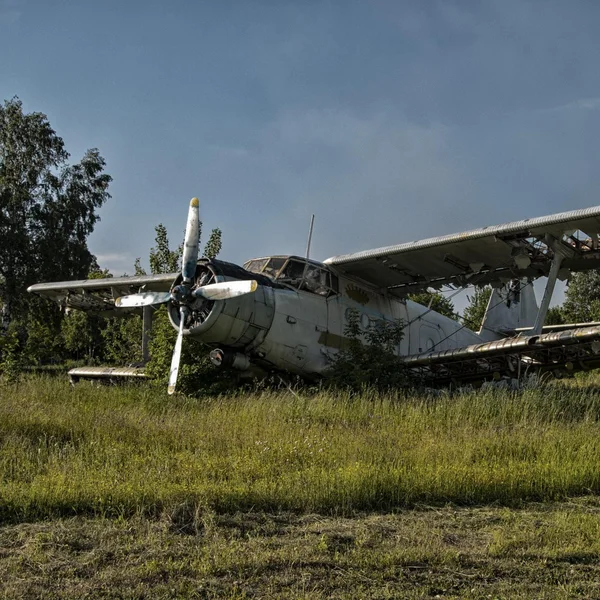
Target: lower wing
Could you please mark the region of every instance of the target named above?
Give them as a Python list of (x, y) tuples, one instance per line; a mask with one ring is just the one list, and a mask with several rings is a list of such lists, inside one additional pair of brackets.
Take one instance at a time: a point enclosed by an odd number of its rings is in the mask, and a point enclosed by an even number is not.
[(422, 379), (434, 384), (464, 383), (506, 377), (517, 378), (529, 373), (552, 372), (557, 376), (600, 367), (600, 325), (595, 324), (591, 326), (534, 335), (524, 335), (432, 353), (406, 356), (403, 360), (405, 364), (417, 373)]

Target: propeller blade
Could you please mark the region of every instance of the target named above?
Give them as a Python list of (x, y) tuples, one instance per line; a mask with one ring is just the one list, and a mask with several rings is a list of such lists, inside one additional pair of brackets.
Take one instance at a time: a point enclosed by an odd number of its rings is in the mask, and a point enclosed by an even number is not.
[(194, 277), (198, 258), (199, 248), (199, 202), (198, 198), (192, 198), (190, 203), (186, 228), (182, 261), (182, 272), (184, 283), (190, 283)]
[(187, 311), (184, 306), (180, 308), (180, 325), (177, 338), (172, 357), (168, 387), (168, 394), (171, 395), (175, 392), (180, 362), (183, 337), (183, 333)]
[(201, 297), (210, 300), (224, 300), (251, 293), (256, 291), (258, 285), (255, 280), (240, 280), (234, 281), (220, 282), (199, 287), (192, 293), (196, 297)]
[(115, 300), (115, 306), (119, 308), (136, 307), (141, 307), (168, 302), (171, 297), (170, 292), (145, 292), (119, 297)]

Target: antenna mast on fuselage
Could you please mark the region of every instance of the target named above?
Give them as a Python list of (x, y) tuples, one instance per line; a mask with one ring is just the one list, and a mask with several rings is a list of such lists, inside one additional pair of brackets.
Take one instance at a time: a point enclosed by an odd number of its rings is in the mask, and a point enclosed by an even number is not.
[(312, 238), (315, 216), (316, 215), (312, 214), (309, 228), (308, 241), (307, 240), (306, 257), (307, 261), (309, 260), (310, 256), (310, 250)]

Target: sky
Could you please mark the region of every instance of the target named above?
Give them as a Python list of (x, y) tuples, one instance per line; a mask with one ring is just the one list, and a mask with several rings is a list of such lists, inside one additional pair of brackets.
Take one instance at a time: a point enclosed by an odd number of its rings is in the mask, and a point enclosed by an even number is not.
[(190, 197), (199, 197), (204, 230), (221, 227), (224, 243), (221, 258), (239, 263), (258, 255), (304, 253), (311, 213), (316, 215), (311, 255), (315, 259), (600, 204), (600, 35), (600, 3), (595, 1), (460, 0), (368, 1), (269, 0), (222, 1), (0, 0), (0, 101), (18, 96), (27, 112), (44, 112), (76, 162), (88, 148), (98, 147), (113, 180), (108, 201), (88, 245), (99, 261), (116, 275), (132, 271), (136, 256), (146, 263), (157, 223), (166, 224), (173, 247), (182, 240)]

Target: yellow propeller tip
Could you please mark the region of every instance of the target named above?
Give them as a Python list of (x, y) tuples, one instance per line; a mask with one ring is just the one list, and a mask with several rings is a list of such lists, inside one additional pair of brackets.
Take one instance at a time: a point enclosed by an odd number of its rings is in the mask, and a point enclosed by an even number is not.
[(195, 197), (191, 199), (190, 204), (191, 207), (199, 207), (199, 202), (198, 198)]

